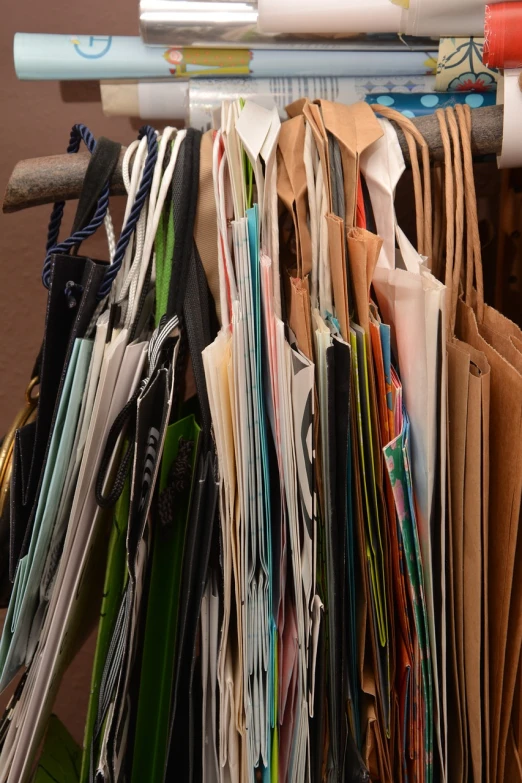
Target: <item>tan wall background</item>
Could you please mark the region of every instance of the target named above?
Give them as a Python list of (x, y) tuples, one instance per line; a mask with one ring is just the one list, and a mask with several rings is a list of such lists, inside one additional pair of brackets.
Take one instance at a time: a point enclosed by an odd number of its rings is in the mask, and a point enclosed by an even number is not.
[[(12, 45), (14, 32), (41, 32), (71, 34), (138, 34), (138, 0), (17, 0), (13, 4), (3, 0), (0, 4), (0, 191), (2, 195), (14, 164), (22, 159), (65, 152), (71, 126), (78, 121), (87, 124), (96, 136), (102, 134), (128, 144), (137, 133), (128, 120), (104, 118), (95, 91), (80, 89), (75, 84), (64, 91), (67, 102), (63, 102), (60, 84), (51, 82), (20, 82), (16, 79), (12, 59)], [(10, 215), (0, 215), (0, 435), (5, 432), (23, 400), (24, 391), (41, 341), (46, 298), (40, 275), (44, 256), (49, 207), (40, 207)], [(55, 710), (66, 723), (77, 740), (81, 741), (90, 680), (90, 665), (95, 638), (94, 633), (66, 675)], [(102, 235), (90, 251), (101, 258), (106, 257), (104, 240)], [(72, 203), (67, 212), (70, 219), (74, 209)], [(0, 700), (0, 710), (5, 703), (5, 695)]]

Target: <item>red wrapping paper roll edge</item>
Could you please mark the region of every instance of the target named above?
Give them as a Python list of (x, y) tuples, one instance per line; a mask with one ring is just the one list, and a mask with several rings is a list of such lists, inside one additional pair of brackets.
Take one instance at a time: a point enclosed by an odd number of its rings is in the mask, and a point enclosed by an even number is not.
[(485, 41), (483, 51), (483, 63), (490, 68), (517, 68), (522, 67), (522, 2), (502, 2), (486, 5), (485, 22)]

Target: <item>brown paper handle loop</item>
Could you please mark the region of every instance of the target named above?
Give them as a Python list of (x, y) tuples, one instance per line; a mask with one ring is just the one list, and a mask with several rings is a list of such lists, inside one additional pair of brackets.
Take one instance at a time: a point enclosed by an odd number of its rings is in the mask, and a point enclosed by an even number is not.
[[(446, 111), (446, 115), (452, 140), (454, 168), (456, 201), (455, 216), (455, 253), (453, 261), (453, 270), (451, 282), (449, 309), (449, 318), (451, 334), (455, 333), (455, 328), (463, 254), (464, 236), (464, 186), (460, 135), (455, 114), (453, 108), (449, 107)], [(468, 266), (467, 272), (471, 271)]]
[(440, 132), (444, 153), (444, 184), (446, 228), (446, 237), (445, 282), (446, 288), (449, 293), (449, 306), (446, 313), (446, 327), (452, 334), (453, 330), (453, 321), (451, 309), (451, 304), (453, 300), (452, 291), (452, 280), (455, 251), (455, 210), (454, 183), (451, 152), (451, 146), (446, 117), (443, 109), (437, 109), (436, 114), (439, 124)]
[[(468, 239), (472, 247), (477, 295), (477, 320), (482, 323), (484, 315), (484, 289), (480, 237), (479, 232), (476, 195), (471, 147), (471, 108), (466, 105), (460, 105), (456, 107), (458, 122), (460, 127), (464, 162), (464, 183), (466, 198), (466, 212)], [(466, 302), (471, 305), (472, 282), (472, 275), (468, 274), (466, 282)]]

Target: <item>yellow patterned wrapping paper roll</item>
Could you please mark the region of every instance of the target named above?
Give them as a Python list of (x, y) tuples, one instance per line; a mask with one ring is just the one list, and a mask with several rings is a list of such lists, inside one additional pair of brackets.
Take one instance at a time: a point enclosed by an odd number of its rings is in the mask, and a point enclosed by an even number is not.
[(491, 69), (483, 65), (482, 58), (484, 42), (484, 38), (464, 38), (454, 37), (440, 39), (438, 62), (436, 76), (436, 91), (469, 91), (482, 92), (496, 90), (499, 73), (496, 69)]

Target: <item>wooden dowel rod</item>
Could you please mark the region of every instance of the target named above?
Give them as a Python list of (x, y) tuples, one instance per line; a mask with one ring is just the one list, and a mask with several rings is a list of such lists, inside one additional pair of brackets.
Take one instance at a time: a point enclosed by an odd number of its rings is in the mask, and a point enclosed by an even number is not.
[[(63, 201), (78, 199), (90, 158), (90, 153), (81, 151), (75, 154), (64, 154), (24, 160), (17, 163), (7, 184), (2, 207), (4, 213), (10, 213), (32, 207)], [(126, 194), (122, 174), (122, 162), (125, 148), (122, 148), (119, 161), (111, 180), (111, 195), (122, 195)]]
[[(80, 193), (90, 156), (86, 151), (75, 154), (64, 154), (21, 161), (15, 167), (7, 185), (2, 207), (4, 213), (15, 212), (30, 207), (78, 198)], [(474, 155), (500, 154), (502, 144), (503, 118), (503, 105), (481, 108), (472, 110), (472, 150)], [(428, 115), (413, 120), (430, 146), (430, 154), (434, 160), (443, 160), (443, 150), (436, 115)], [(111, 180), (111, 195), (125, 195), (121, 165), (125, 149), (122, 148), (120, 160)], [(409, 161), (408, 149), (402, 132), (398, 129), (400, 143), (406, 161)]]
[[(472, 154), (476, 156), (500, 154), (502, 146), (503, 126), (503, 105), (473, 109), (471, 113), (472, 121), (472, 131), (471, 138)], [(427, 142), (430, 149), (430, 157), (434, 160), (444, 160), (444, 153), (439, 128), (438, 120), (435, 114), (415, 118), (413, 121)], [(401, 147), (406, 161), (409, 161), (408, 147), (402, 133), (398, 130)]]

